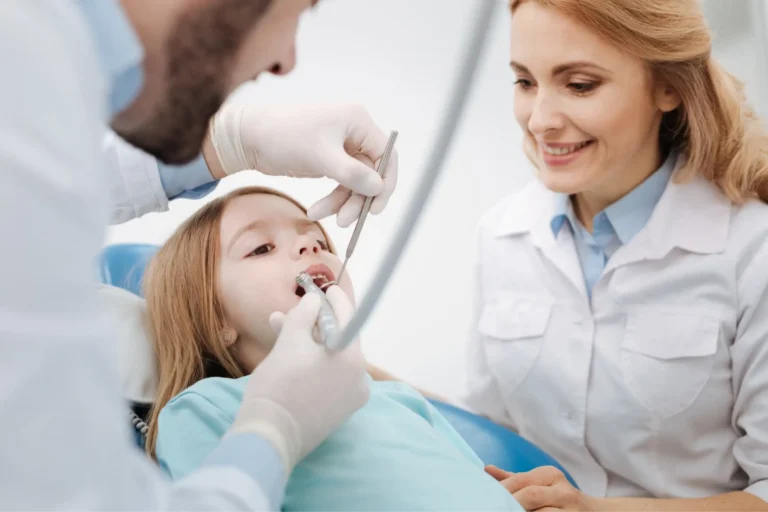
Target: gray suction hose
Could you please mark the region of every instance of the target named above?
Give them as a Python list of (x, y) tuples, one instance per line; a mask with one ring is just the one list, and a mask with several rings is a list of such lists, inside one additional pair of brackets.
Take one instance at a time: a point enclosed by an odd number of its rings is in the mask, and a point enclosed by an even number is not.
[(446, 114), (432, 148), (425, 172), (413, 197), (409, 202), (409, 208), (399, 230), (385, 255), (384, 261), (374, 278), (370, 291), (365, 295), (352, 319), (344, 330), (338, 343), (333, 344), (339, 350), (346, 348), (355, 338), (375, 307), (402, 254), (440, 173), (449, 150), (474, 79), (479, 62), (483, 54), (495, 7), (498, 0), (478, 0), (479, 7), (477, 11), (469, 45), (463, 58), (448, 102)]

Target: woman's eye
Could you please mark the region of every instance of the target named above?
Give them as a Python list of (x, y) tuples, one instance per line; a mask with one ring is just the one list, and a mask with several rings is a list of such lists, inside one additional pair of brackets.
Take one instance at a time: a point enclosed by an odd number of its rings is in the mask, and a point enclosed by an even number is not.
[(254, 256), (266, 254), (270, 252), (275, 247), (271, 244), (263, 244), (250, 253), (249, 254), (248, 256)]
[(317, 240), (317, 241), (320, 246), (322, 250), (327, 251), (329, 250), (329, 246), (327, 242), (323, 240)]
[(569, 84), (568, 83), (568, 87), (575, 92), (581, 94), (590, 92), (597, 87), (597, 83), (585, 82), (573, 82)]

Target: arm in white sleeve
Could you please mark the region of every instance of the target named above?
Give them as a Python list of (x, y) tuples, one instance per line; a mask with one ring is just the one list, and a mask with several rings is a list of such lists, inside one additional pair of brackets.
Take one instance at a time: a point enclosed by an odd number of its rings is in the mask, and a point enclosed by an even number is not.
[(463, 401), (466, 408), (475, 413), (486, 417), (495, 422), (514, 429), (513, 421), (504, 405), (504, 401), (498, 385), (489, 369), (482, 336), (478, 330), (478, 326), (485, 303), (483, 291), (483, 252), (484, 223), (482, 221), (475, 234), (475, 247), (473, 267), (472, 314), (470, 337), (467, 349), (467, 393)]
[[(270, 510), (269, 493), (255, 479), (280, 487), (279, 480), (265, 478), (249, 470), (250, 455), (260, 451), (257, 445), (241, 437), (240, 459), (231, 459), (232, 445), (221, 444), (219, 454), (201, 472), (174, 486), (132, 443), (126, 406), (121, 399), (115, 349), (94, 283), (96, 274), (95, 264), (103, 243), (108, 218), (107, 191), (102, 170), (103, 109), (105, 88), (88, 33), (73, 2), (39, 0), (32, 2), (5, 2), (0, 20), (0, 47), (14, 50), (0, 52), (0, 68), (7, 70), (0, 87), (0, 235), (4, 242), (0, 272), (0, 464), (0, 509), (25, 510)], [(284, 474), (277, 463), (270, 474)]]
[(768, 269), (766, 265), (768, 258), (768, 241), (752, 256), (750, 265), (740, 277), (738, 284), (739, 312), (737, 335), (731, 349), (734, 394), (735, 400), (732, 418), (734, 429), (742, 435), (734, 444), (733, 449), (736, 460), (749, 479), (749, 486), (744, 490), (768, 502)]
[(156, 158), (129, 144), (110, 130), (104, 138), (103, 147), (106, 174), (109, 178), (113, 204), (110, 220), (112, 224), (122, 223), (150, 212), (161, 212), (167, 210), (169, 200), (180, 198), (198, 199), (213, 191), (218, 182), (212, 177), (204, 159), (201, 155), (188, 164), (181, 166), (170, 166), (159, 162)]

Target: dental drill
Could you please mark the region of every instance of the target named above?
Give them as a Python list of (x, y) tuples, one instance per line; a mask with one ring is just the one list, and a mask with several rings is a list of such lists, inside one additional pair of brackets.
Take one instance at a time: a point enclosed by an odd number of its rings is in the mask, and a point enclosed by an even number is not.
[(320, 337), (320, 342), (328, 348), (333, 349), (332, 345), (338, 338), (338, 324), (333, 309), (324, 292), (322, 289), (336, 283), (332, 281), (325, 283), (320, 287), (315, 284), (312, 276), (306, 272), (302, 272), (297, 275), (296, 280), (297, 284), (303, 288), (306, 293), (316, 293), (320, 298), (321, 302), (320, 311), (318, 316), (317, 325)]

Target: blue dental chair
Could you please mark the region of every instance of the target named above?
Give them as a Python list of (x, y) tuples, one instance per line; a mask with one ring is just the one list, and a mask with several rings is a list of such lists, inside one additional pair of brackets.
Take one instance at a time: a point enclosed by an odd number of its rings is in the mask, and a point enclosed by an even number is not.
[[(436, 400), (429, 400), (442, 413), (486, 465), (493, 465), (511, 472), (524, 472), (542, 466), (554, 466), (561, 470), (575, 487), (575, 481), (557, 461), (537, 447), (513, 432), (489, 420), (453, 406)], [(118, 244), (105, 247), (102, 253), (100, 265), (101, 280), (105, 284), (119, 287), (141, 296), (141, 282), (144, 269), (157, 250), (158, 246), (143, 244)], [(145, 417), (147, 406), (137, 404), (133, 411), (140, 417)], [(137, 442), (141, 442), (138, 435)]]

